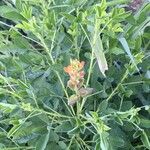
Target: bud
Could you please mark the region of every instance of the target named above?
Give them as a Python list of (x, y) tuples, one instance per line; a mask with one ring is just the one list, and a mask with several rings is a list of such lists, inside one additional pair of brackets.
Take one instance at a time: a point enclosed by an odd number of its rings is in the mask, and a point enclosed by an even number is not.
[(68, 105), (73, 106), (76, 102), (80, 100), (80, 97), (79, 96), (74, 94), (74, 95), (71, 96), (68, 100)]
[(79, 90), (79, 94), (82, 98), (83, 97), (87, 96), (93, 93), (94, 89), (92, 88), (82, 88)]
[(74, 90), (76, 87), (76, 83), (71, 80), (70, 79), (67, 83), (67, 85), (70, 89)]

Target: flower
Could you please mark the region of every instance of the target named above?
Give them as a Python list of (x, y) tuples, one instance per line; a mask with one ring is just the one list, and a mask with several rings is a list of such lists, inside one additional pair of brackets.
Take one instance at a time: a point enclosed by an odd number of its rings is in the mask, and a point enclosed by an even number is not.
[(79, 62), (76, 58), (75, 60), (71, 60), (71, 64), (69, 66), (65, 67), (64, 66), (64, 71), (70, 75), (74, 74), (78, 72), (83, 69), (85, 63), (83, 62), (85, 61)]
[(85, 62), (83, 61), (80, 62), (80, 61), (76, 59), (74, 60), (70, 60), (70, 65), (69, 65), (66, 67), (64, 67), (64, 71), (68, 74), (69, 74), (70, 79), (68, 80), (67, 85), (70, 89), (74, 91), (74, 94), (69, 97), (68, 100), (68, 105), (72, 106), (77, 102), (81, 100), (81, 98), (85, 97), (93, 93), (93, 88), (88, 88), (83, 86), (84, 81), (84, 77), (85, 73), (83, 69), (85, 64)]
[(70, 65), (69, 65), (66, 67), (64, 67), (64, 71), (69, 74), (70, 78), (70, 79), (67, 84), (69, 88), (74, 89), (72, 90), (78, 89), (83, 85), (84, 77), (85, 74), (83, 70), (82, 70), (84, 66), (85, 62), (83, 61), (81, 61), (81, 62), (76, 59), (74, 60), (70, 60)]

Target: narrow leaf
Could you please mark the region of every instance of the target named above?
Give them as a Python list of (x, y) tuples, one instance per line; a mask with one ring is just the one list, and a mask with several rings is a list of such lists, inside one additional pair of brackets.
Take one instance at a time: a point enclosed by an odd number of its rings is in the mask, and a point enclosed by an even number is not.
[(96, 39), (95, 42), (92, 47), (97, 60), (99, 68), (102, 74), (105, 76), (105, 71), (108, 70), (108, 67), (104, 52), (103, 51), (103, 47), (102, 42), (99, 35), (96, 35)]
[(134, 57), (132, 54), (127, 42), (125, 38), (124, 37), (120, 37), (119, 40), (123, 47), (126, 52), (130, 58), (132, 62), (135, 66), (137, 70), (138, 72), (139, 70), (135, 62)]

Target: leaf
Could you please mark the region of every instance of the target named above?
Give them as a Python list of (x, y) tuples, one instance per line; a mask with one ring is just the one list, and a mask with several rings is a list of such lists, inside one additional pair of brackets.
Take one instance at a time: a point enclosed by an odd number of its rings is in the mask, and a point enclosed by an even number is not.
[(13, 21), (24, 21), (22, 20), (26, 21), (26, 20), (23, 16), (18, 13), (14, 11), (13, 11), (11, 12), (10, 12), (3, 14), (3, 17), (9, 19)]
[(146, 128), (150, 128), (150, 120), (145, 118), (140, 118), (140, 126)]
[(0, 143), (0, 149), (5, 149), (5, 145), (2, 143)]
[(150, 7), (150, 3), (148, 2), (144, 3), (144, 4), (140, 9), (135, 16), (136, 20), (140, 23), (142, 23), (147, 17), (149, 13)]
[(21, 10), (22, 8), (22, 4), (21, 0), (14, 0), (14, 4), (18, 10)]
[(98, 110), (99, 109), (100, 112), (104, 113), (106, 110), (108, 106), (108, 101), (104, 100), (100, 103)]
[(108, 133), (107, 132), (103, 132), (100, 136), (100, 146), (102, 150), (109, 150), (108, 136)]
[(8, 19), (15, 21), (19, 21), (22, 20), (26, 21), (26, 19), (21, 15), (20, 15), (14, 7), (10, 7), (5, 5), (1, 6), (0, 7), (0, 16), (1, 16)]
[[(29, 42), (24, 38), (20, 36), (15, 36), (14, 39), (14, 45), (15, 45), (22, 49), (31, 49)], [(21, 42), (18, 42), (19, 41)]]
[(141, 137), (141, 139), (144, 145), (147, 149), (150, 149), (150, 142), (147, 135), (145, 131), (143, 131)]
[(110, 52), (116, 55), (124, 54), (124, 52), (121, 48), (115, 47), (111, 49), (110, 48)]
[(73, 126), (69, 123), (71, 122), (66, 121), (64, 122), (55, 128), (55, 132), (67, 132), (73, 129)]
[(61, 15), (65, 17), (67, 19), (69, 20), (67, 21), (73, 22), (75, 20), (75, 16), (72, 15), (67, 13), (61, 13)]
[(96, 57), (98, 64), (100, 70), (103, 75), (105, 76), (105, 71), (108, 70), (108, 67), (104, 52), (103, 51), (103, 47), (102, 42), (99, 35), (96, 35), (95, 38), (96, 38), (94, 44), (93, 42), (92, 48)]
[(0, 6), (0, 15), (2, 15), (6, 13), (15, 11), (16, 13), (17, 10), (15, 8), (7, 6), (8, 5), (2, 5), (4, 6)]
[(106, 13), (105, 11), (107, 7), (106, 2), (106, 0), (102, 0), (99, 6), (98, 4), (96, 8), (97, 14), (97, 16), (100, 17), (104, 16)]
[(5, 112), (9, 113), (17, 107), (17, 105), (13, 104), (9, 104), (0, 102), (0, 110), (4, 111)]
[(47, 130), (48, 130), (47, 134), (41, 136), (41, 137), (38, 141), (36, 145), (36, 150), (45, 150), (48, 142), (49, 140), (50, 131), (51, 131), (49, 127), (50, 126), (47, 126)]
[(67, 145), (62, 141), (59, 141), (58, 143), (61, 148), (62, 149), (66, 150), (67, 149)]
[(131, 52), (128, 44), (125, 38), (123, 37), (121, 37), (117, 40), (119, 40), (123, 47), (126, 52), (131, 60), (131, 61), (134, 65), (136, 68), (138, 72), (140, 70), (138, 69), (134, 59), (134, 57)]
[(62, 150), (60, 146), (55, 142), (51, 142), (46, 146), (48, 147), (44, 150)]
[(0, 52), (4, 54), (9, 56), (11, 54), (9, 53), (16, 54), (14, 53), (22, 54), (26, 52), (27, 50), (28, 49), (17, 47), (19, 46), (12, 44), (8, 44), (10, 45), (5, 45), (0, 47)]
[(124, 21), (124, 19), (130, 16), (131, 12), (127, 12), (122, 8), (123, 9), (117, 8), (115, 7), (112, 11), (112, 18), (115, 19), (115, 20), (121, 22), (119, 21)]
[(58, 134), (57, 134), (52, 130), (51, 129), (49, 137), (49, 141), (58, 142), (59, 141), (59, 137)]
[(117, 147), (122, 147), (125, 143), (123, 139), (121, 138), (122, 136), (121, 134), (121, 137), (116, 135), (113, 135), (108, 138), (110, 138), (110, 142), (108, 143), (114, 148), (112, 149), (117, 149)]

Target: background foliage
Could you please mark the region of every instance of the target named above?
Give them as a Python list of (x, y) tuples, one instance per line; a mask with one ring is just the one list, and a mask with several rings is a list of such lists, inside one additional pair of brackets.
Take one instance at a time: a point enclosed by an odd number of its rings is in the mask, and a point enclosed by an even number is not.
[[(142, 1), (139, 6), (136, 0), (134, 5), (130, 1), (120, 0), (115, 1), (83, 0), (4, 0), (0, 2), (0, 149), (5, 150), (19, 150), (24, 149), (49, 150), (53, 149), (57, 150), (76, 150), (80, 149), (84, 150), (114, 150), (121, 149), (125, 150), (146, 149), (150, 149), (150, 58), (149, 60), (150, 52), (150, 27), (150, 5), (149, 1)], [(68, 105), (68, 98), (73, 93), (67, 87), (68, 76), (62, 69), (70, 63), (70, 58), (77, 59), (85, 61), (85, 87), (90, 87), (94, 89), (94, 93), (85, 97), (72, 107)], [(108, 64), (108, 70), (102, 66)]]

